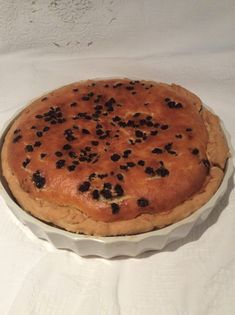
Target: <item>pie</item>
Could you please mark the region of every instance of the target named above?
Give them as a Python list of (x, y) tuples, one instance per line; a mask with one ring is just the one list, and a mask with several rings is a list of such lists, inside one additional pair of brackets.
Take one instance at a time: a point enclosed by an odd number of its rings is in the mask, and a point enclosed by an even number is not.
[(1, 155), (3, 174), (15, 199), (25, 211), (43, 221), (69, 231), (91, 235), (109, 236), (137, 234), (161, 228), (181, 220), (196, 211), (214, 195), (221, 183), (229, 151), (225, 137), (221, 128), (219, 118), (206, 108), (198, 97), (181, 86), (174, 84), (157, 83), (152, 81), (123, 79), (100, 79), (77, 82), (57, 89), (35, 100), (21, 112), (11, 125), (5, 137)]

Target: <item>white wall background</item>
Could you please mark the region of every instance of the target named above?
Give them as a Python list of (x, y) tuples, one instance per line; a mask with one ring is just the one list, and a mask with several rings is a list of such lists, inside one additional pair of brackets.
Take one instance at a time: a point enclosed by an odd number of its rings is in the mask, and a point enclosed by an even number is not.
[(137, 56), (145, 54), (161, 54), (166, 55), (174, 53), (190, 54), (201, 52), (228, 50), (235, 49), (234, 35), (235, 31), (235, 0), (164, 0), (42, 0), (0, 0), (0, 52), (4, 53), (31, 48), (41, 48), (54, 52), (65, 52), (90, 55), (103, 55), (124, 56), (128, 53)]

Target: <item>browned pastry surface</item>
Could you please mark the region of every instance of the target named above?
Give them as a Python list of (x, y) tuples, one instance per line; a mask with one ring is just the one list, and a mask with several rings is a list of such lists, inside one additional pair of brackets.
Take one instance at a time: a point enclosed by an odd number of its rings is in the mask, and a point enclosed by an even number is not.
[(37, 217), (71, 231), (89, 234), (108, 235), (130, 234), (144, 232), (176, 222), (187, 216), (209, 200), (217, 189), (223, 177), (223, 170), (228, 154), (228, 148), (217, 117), (203, 108), (199, 98), (180, 86), (144, 81), (117, 80), (98, 80), (75, 83), (56, 90), (42, 97), (23, 110), (10, 129), (6, 137), (2, 153), (2, 163), (4, 175), (14, 196), (23, 207)]

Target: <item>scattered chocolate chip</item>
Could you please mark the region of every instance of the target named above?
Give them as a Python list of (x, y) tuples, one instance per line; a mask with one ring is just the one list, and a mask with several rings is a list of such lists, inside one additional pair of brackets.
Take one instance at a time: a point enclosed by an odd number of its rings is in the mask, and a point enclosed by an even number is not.
[(97, 141), (91, 141), (91, 144), (94, 146), (98, 146), (99, 144), (99, 142)]
[(21, 130), (19, 129), (15, 129), (14, 132), (14, 134), (18, 134)]
[(143, 160), (139, 160), (137, 163), (138, 165), (143, 166), (145, 165), (145, 161)]
[(69, 105), (72, 107), (76, 107), (77, 106), (77, 102), (73, 102)]
[(210, 168), (210, 163), (208, 159), (203, 159), (202, 161), (205, 167)]
[(182, 137), (182, 135), (180, 134), (176, 134), (175, 136), (176, 138), (181, 139)]
[(145, 198), (141, 198), (137, 200), (137, 203), (139, 207), (145, 207), (149, 205), (149, 201)]
[(192, 128), (186, 128), (187, 133), (188, 132), (191, 132), (192, 130)]
[(64, 154), (62, 152), (58, 151), (56, 151), (55, 154), (57, 157), (60, 157)]
[(43, 136), (43, 132), (39, 131), (37, 131), (36, 134), (38, 137), (42, 137)]
[(150, 135), (152, 135), (153, 136), (158, 134), (158, 131), (156, 130), (152, 131), (151, 130)]
[(86, 181), (85, 181), (79, 186), (79, 190), (80, 192), (84, 192), (88, 191), (91, 185), (90, 182)]
[(41, 146), (41, 142), (40, 141), (36, 141), (34, 144), (34, 147), (40, 147)]
[(43, 117), (43, 115), (37, 114), (35, 117), (35, 118), (40, 119), (44, 118)]
[(161, 148), (154, 148), (152, 151), (152, 153), (156, 154), (160, 154), (164, 152), (163, 151)]
[(33, 146), (31, 145), (26, 145), (25, 148), (25, 152), (33, 152)]
[(71, 158), (77, 158), (77, 154), (75, 152), (71, 151), (68, 153)]
[(164, 147), (166, 151), (170, 151), (172, 148), (173, 143), (169, 143), (164, 146)]
[(111, 183), (105, 183), (104, 182), (103, 187), (107, 189), (111, 189), (112, 187)]
[(92, 195), (93, 199), (98, 200), (100, 198), (100, 194), (98, 190), (96, 188), (92, 193)]
[(66, 144), (63, 146), (63, 150), (68, 150), (72, 149), (71, 145), (70, 144)]
[(45, 177), (42, 176), (38, 170), (34, 173), (33, 174), (32, 179), (37, 188), (41, 189), (42, 188), (43, 188), (46, 182)]
[(123, 158), (128, 158), (132, 151), (133, 150), (128, 149), (124, 151), (123, 154)]
[(82, 130), (83, 135), (84, 134), (90, 134), (90, 131), (84, 128)]
[(116, 184), (114, 188), (115, 191), (118, 197), (123, 196), (124, 192), (124, 191), (121, 185), (117, 184)]
[(111, 159), (111, 160), (115, 162), (119, 160), (121, 157), (119, 154), (114, 154), (110, 157)]
[(108, 189), (104, 189), (100, 191), (100, 194), (106, 199), (111, 199), (112, 198), (112, 194), (110, 190)]
[(61, 159), (61, 160), (56, 161), (56, 168), (60, 169), (61, 168), (65, 166), (65, 160)]
[(166, 130), (170, 127), (167, 125), (161, 125), (161, 129), (164, 130)]
[(161, 167), (156, 170), (156, 174), (161, 177), (164, 177), (169, 175), (169, 171), (164, 167), (163, 166)]
[(21, 135), (17, 135), (13, 140), (13, 143), (17, 143), (22, 137)]
[(149, 175), (154, 176), (155, 174), (154, 169), (151, 167), (146, 167), (145, 169), (145, 173)]
[(26, 158), (23, 162), (22, 164), (24, 168), (30, 163), (30, 159), (28, 158)]
[(117, 214), (120, 210), (120, 208), (118, 204), (116, 203), (111, 203), (112, 214)]
[(48, 154), (44, 153), (41, 153), (40, 156), (41, 160), (42, 159)]
[(49, 131), (50, 127), (46, 126), (43, 128), (43, 132), (45, 132)]
[(136, 164), (133, 162), (127, 162), (127, 167), (134, 167)]
[(137, 130), (136, 129), (135, 134), (137, 138), (142, 138), (144, 134), (141, 130)]
[(115, 176), (117, 176), (118, 180), (123, 181), (124, 177), (121, 173), (119, 173)]
[(199, 154), (199, 150), (196, 148), (195, 147), (192, 151), (193, 156), (194, 155), (198, 155)]
[(76, 165), (72, 164), (74, 165), (69, 165), (67, 168), (70, 172), (75, 170), (76, 169)]

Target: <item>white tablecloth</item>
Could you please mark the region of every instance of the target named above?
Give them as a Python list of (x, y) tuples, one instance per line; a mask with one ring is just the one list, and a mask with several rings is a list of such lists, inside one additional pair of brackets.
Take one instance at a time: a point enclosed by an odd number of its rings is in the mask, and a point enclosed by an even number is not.
[[(82, 258), (71, 252), (56, 249), (48, 243), (38, 239), (14, 217), (0, 196), (0, 315), (65, 315), (75, 314), (88, 315), (92, 314), (109, 315), (235, 315), (235, 252), (234, 248), (235, 232), (235, 195), (231, 182), (229, 190), (222, 202), (215, 209), (207, 221), (193, 230), (187, 238), (169, 245), (163, 251), (144, 254), (137, 258), (119, 258), (108, 260), (96, 257)], [(146, 14), (146, 5), (140, 8), (144, 1), (123, 1), (128, 11), (122, 9), (123, 15), (110, 4), (104, 17), (115, 29), (115, 40), (110, 41), (109, 34), (96, 19), (96, 25), (105, 36), (100, 36), (94, 44), (89, 43), (82, 53), (74, 51), (70, 55), (55, 45), (54, 49), (19, 50), (19, 38), (15, 37), (16, 42), (10, 46), (8, 37), (2, 31), (10, 25), (0, 25), (3, 41), (0, 47), (0, 108), (0, 124), (4, 122), (20, 107), (46, 91), (77, 80), (94, 77), (117, 76), (137, 77), (178, 83), (193, 91), (222, 118), (235, 146), (235, 58), (233, 34), (231, 19), (234, 15), (234, 6), (232, 1), (194, 1), (177, 1), (180, 11), (170, 11), (170, 1), (164, 1), (159, 11), (155, 10), (156, 16), (160, 21), (160, 33), (154, 20), (154, 14), (151, 7)], [(132, 28), (128, 34), (128, 19), (131, 14), (130, 24), (139, 26), (132, 13), (135, 7), (134, 3), (138, 3), (138, 19), (143, 11), (145, 27), (148, 23), (148, 13), (151, 18), (151, 36), (143, 33), (138, 38), (139, 27), (135, 36)], [(126, 36), (133, 39), (120, 42), (118, 35), (118, 27), (125, 27)], [(44, 40), (43, 36), (34, 29), (35, 37)], [(32, 0), (34, 6), (40, 6), (40, 2)], [(192, 10), (187, 11), (184, 7), (185, 2)], [(126, 24), (118, 24), (118, 19), (122, 19)], [(27, 40), (26, 31), (21, 39)], [(154, 37), (153, 26), (155, 27), (156, 43)], [(163, 30), (167, 36), (167, 41), (162, 34)], [(113, 9), (117, 13), (108, 15)], [(203, 12), (203, 6), (209, 11)], [(189, 23), (190, 18), (195, 28)], [(70, 27), (66, 26), (67, 35)], [(90, 1), (83, 1), (89, 5)], [(18, 20), (24, 18), (19, 15)], [(197, 10), (195, 16), (193, 9)], [(165, 30), (163, 26), (170, 27)], [(99, 10), (100, 20), (102, 16)]]

